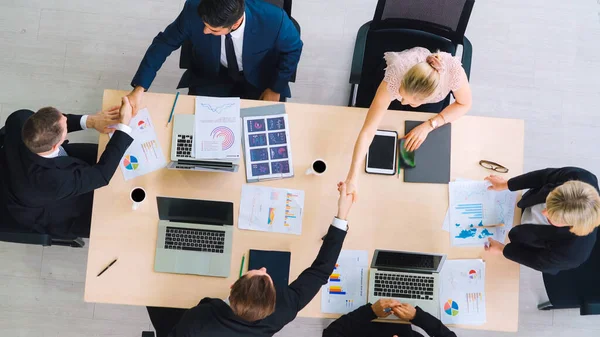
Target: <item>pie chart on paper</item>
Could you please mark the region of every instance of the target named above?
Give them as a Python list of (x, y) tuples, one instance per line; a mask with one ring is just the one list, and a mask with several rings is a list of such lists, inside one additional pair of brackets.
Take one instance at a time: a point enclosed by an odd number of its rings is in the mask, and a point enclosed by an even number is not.
[(123, 160), (123, 166), (128, 170), (135, 170), (139, 167), (139, 163), (137, 158), (135, 156), (131, 155), (126, 155)]
[(444, 312), (449, 315), (452, 316), (457, 316), (459, 313), (459, 309), (458, 304), (454, 301), (450, 299), (444, 305)]

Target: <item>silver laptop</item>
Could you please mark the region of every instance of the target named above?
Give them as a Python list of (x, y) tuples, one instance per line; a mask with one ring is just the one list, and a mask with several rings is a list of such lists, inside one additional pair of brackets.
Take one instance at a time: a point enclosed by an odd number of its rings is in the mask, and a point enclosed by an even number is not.
[[(439, 274), (446, 259), (446, 255), (399, 251), (375, 250), (370, 271), (368, 301), (374, 303), (381, 298), (394, 298), (401, 302), (410, 304), (414, 306), (418, 306), (425, 311), (438, 318), (440, 318), (438, 293)], [(393, 314), (386, 319), (398, 319)]]
[(206, 171), (211, 172), (237, 172), (239, 168), (239, 159), (224, 159), (202, 160), (194, 158), (194, 144), (193, 140), (195, 120), (194, 114), (174, 114), (173, 129), (171, 147), (171, 161), (167, 166), (168, 169), (181, 170)]
[(162, 197), (157, 197), (159, 216), (158, 232), (154, 270), (158, 272), (201, 275), (223, 277), (228, 277), (230, 273), (233, 224), (233, 202), (223, 202)]

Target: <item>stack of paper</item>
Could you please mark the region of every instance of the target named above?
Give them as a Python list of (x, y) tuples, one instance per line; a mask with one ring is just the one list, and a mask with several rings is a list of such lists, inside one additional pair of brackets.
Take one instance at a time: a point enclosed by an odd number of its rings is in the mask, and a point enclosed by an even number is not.
[(330, 276), (328, 283), (321, 288), (321, 312), (326, 313), (345, 314), (354, 310), (367, 303), (367, 275), (369, 266), (368, 259), (368, 252), (356, 250), (342, 250), (335, 265), (333, 272)]
[(240, 98), (219, 98), (198, 96), (195, 102), (195, 119), (194, 138), (192, 151), (196, 159), (208, 161), (239, 163), (241, 149), (240, 104)]
[[(514, 210), (516, 202), (516, 193), (507, 190), (499, 192), (488, 190), (489, 183), (485, 181), (455, 181), (449, 183), (449, 209), (447, 219), (444, 226), (449, 228), (452, 246), (477, 245), (485, 244), (490, 237), (500, 242), (504, 242), (506, 234), (512, 227), (514, 216)], [(485, 227), (499, 224), (505, 225), (500, 227)]]
[(300, 235), (302, 231), (302, 219), (304, 204), (304, 191), (287, 189), (273, 188), (258, 186), (243, 185), (238, 224), (238, 228), (242, 229), (290, 234)]
[(447, 260), (444, 265), (440, 277), (440, 290), (439, 294), (441, 319), (442, 323), (447, 324), (455, 324), (480, 325), (486, 323), (485, 268), (485, 263), (481, 260), (472, 259), (474, 260)]
[(288, 178), (294, 176), (291, 143), (287, 114), (281, 114), (277, 115), (244, 117), (244, 141), (247, 182), (257, 182), (261, 180)]
[(152, 121), (151, 121), (149, 112), (146, 108), (139, 111), (132, 119), (129, 124), (132, 129), (131, 137), (134, 139), (121, 160), (120, 166), (124, 176), (125, 180), (129, 180), (165, 167), (167, 163), (156, 135)]

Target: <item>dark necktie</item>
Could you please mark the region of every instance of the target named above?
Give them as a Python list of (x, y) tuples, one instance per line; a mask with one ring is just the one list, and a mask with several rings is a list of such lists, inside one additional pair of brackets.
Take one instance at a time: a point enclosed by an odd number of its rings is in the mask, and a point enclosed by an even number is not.
[(228, 67), (228, 73), (231, 78), (237, 81), (239, 78), (239, 69), (232, 39), (231, 34), (227, 34), (226, 37), (225, 43), (226, 55)]

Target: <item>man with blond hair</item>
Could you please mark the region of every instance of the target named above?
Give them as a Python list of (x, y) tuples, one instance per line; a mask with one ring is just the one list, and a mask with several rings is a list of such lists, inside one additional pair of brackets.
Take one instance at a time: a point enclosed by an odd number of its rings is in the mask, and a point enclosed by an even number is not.
[(557, 169), (550, 168), (531, 172), (508, 180), (494, 175), (484, 178), (491, 183), (489, 189), (499, 191), (508, 189), (512, 191), (528, 189), (517, 205), (522, 209), (521, 225), (514, 228), (509, 232), (510, 243), (505, 245), (489, 238), (490, 245), (485, 249), (494, 253), (501, 253), (508, 259), (545, 273), (556, 274), (561, 271), (576, 268), (588, 259), (596, 242), (597, 228), (600, 223), (600, 197), (597, 176), (583, 169), (574, 167), (565, 167)]

